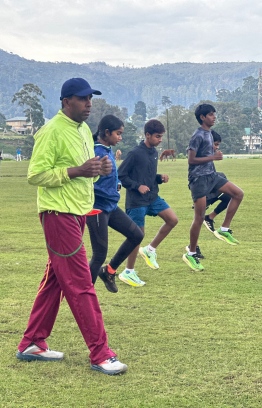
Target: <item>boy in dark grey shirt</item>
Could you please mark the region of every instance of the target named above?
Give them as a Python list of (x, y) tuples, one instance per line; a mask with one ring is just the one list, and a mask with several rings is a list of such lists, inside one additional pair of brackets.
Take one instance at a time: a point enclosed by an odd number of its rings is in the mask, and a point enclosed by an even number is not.
[(213, 138), (211, 132), (211, 128), (214, 124), (216, 119), (215, 109), (212, 105), (206, 104), (202, 104), (197, 107), (195, 111), (196, 118), (201, 126), (194, 133), (189, 143), (188, 152), (188, 159), (189, 169), (188, 176), (189, 186), (194, 204), (195, 216), (190, 231), (190, 251), (183, 255), (183, 260), (192, 270), (204, 270), (197, 256), (196, 249), (198, 239), (205, 215), (206, 205), (206, 196), (213, 190), (218, 190), (222, 193), (230, 195), (231, 199), (228, 205), (224, 221), (221, 227), (215, 232), (217, 237), (232, 245), (236, 245), (239, 243), (232, 235), (232, 230), (229, 229), (231, 221), (237, 210), (243, 198), (244, 193), (241, 189), (226, 179), (217, 174), (213, 161), (223, 159), (222, 151), (218, 150), (214, 151)]

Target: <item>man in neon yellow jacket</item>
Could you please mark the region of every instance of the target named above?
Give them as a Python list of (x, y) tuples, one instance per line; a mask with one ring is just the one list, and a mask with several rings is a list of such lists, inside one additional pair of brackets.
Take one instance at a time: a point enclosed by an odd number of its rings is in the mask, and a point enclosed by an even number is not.
[(84, 122), (89, 116), (92, 104), (92, 94), (101, 95), (100, 91), (92, 89), (88, 82), (81, 78), (71, 78), (63, 84), (61, 91), (62, 108), (57, 115), (38, 131), (35, 136), (35, 143), (28, 171), (28, 183), (38, 186), (38, 210), (43, 228), (49, 257), (44, 276), (40, 285), (29, 319), (28, 326), (18, 347), (17, 359), (24, 360), (60, 361), (63, 357), (63, 353), (49, 349), (46, 340), (52, 330), (59, 308), (60, 300), (64, 295), (68, 303), (90, 352), (90, 360), (92, 369), (111, 375), (123, 373), (127, 370), (127, 366), (118, 360), (115, 353), (109, 348), (101, 311), (92, 281), (90, 271), (82, 238), (84, 231), (86, 214), (92, 210), (94, 199), (93, 182), (101, 175), (108, 175), (112, 169), (111, 161), (106, 156), (101, 159), (94, 156), (94, 148), (92, 135), (88, 125)]

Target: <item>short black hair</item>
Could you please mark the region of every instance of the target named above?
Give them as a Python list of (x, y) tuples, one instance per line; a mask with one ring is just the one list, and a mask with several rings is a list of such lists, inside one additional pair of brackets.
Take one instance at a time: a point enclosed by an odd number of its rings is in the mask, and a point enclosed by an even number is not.
[(154, 119), (150, 119), (145, 125), (144, 128), (144, 134), (148, 133), (151, 135), (155, 133), (159, 133), (160, 134), (165, 133), (165, 128), (163, 124), (158, 120)]
[(197, 120), (200, 124), (202, 124), (202, 120), (200, 118), (201, 115), (205, 116), (210, 113), (212, 112), (216, 112), (216, 109), (210, 104), (202, 104), (198, 106), (197, 107), (195, 111), (195, 116)]
[(222, 140), (221, 136), (216, 131), (212, 130), (211, 129), (211, 133), (213, 137), (214, 142), (219, 142), (219, 144)]

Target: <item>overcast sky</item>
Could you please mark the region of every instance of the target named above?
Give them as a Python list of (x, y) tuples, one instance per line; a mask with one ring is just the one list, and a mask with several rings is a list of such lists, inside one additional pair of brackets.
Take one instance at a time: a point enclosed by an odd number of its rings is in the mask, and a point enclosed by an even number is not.
[(104, 61), (110, 65), (123, 65), (139, 67), (176, 62), (207, 62), (262, 61), (262, 0), (256, 0), (91, 0), (0, 0), (0, 25), (1, 29), (0, 48), (25, 58), (40, 61), (63, 61), (81, 63)]

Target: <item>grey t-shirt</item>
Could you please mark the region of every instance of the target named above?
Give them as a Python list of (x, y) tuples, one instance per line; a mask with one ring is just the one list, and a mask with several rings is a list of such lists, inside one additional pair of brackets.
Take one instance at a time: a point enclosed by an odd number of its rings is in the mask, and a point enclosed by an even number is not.
[[(202, 127), (199, 127), (194, 133), (191, 138), (187, 150), (192, 150), (196, 152), (196, 157), (205, 157), (209, 156), (214, 155), (213, 138), (211, 131), (204, 130)], [(188, 172), (188, 178), (189, 182), (200, 176), (207, 175), (211, 174), (215, 172), (215, 167), (212, 160), (208, 162), (203, 164), (193, 165), (189, 165)]]

